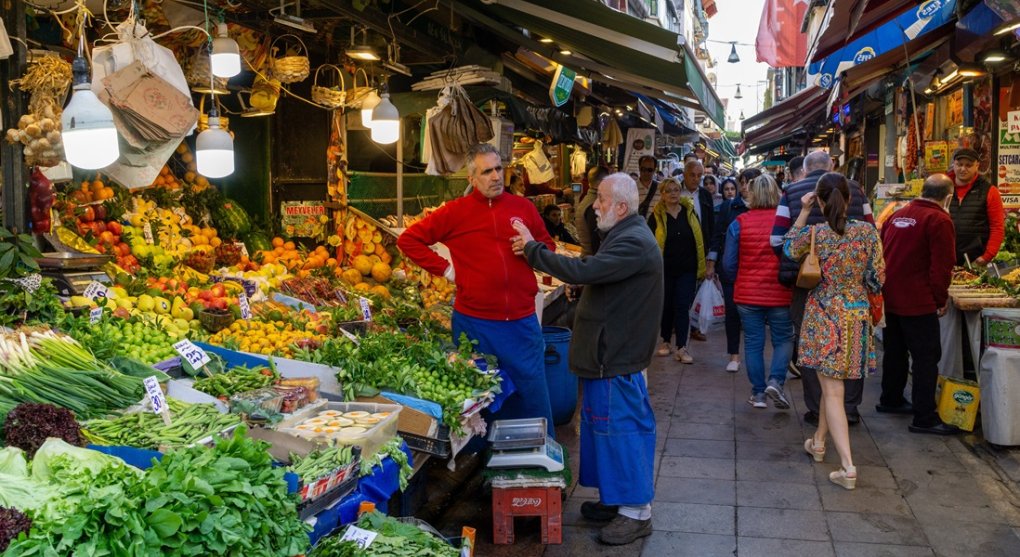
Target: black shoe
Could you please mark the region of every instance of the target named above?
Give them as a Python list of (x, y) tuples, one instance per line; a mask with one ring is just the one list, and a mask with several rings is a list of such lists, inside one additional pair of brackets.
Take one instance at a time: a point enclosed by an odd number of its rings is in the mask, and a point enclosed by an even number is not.
[(618, 515), (611, 522), (600, 530), (599, 537), (599, 541), (608, 545), (625, 545), (633, 542), (652, 533), (652, 523), (651, 519), (643, 520), (637, 520), (622, 515)]
[(847, 416), (847, 422), (849, 426), (853, 426), (857, 425), (861, 422), (861, 418), (859, 414), (853, 413), (855, 414), (849, 414), (848, 412)]
[(803, 418), (805, 422), (811, 425), (817, 426), (819, 422), (819, 416), (817, 412), (809, 411), (804, 414)]
[(943, 423), (940, 423), (935, 425), (926, 427), (922, 426), (917, 426), (912, 424), (908, 426), (909, 431), (915, 433), (939, 435), (947, 436), (950, 435), (954, 435), (962, 432), (962, 430), (955, 426)]
[(615, 506), (605, 505), (600, 502), (592, 501), (586, 501), (581, 504), (580, 510), (583, 517), (589, 520), (603, 522), (612, 520), (617, 517), (619, 507)]
[(895, 406), (879, 404), (875, 407), (876, 411), (880, 413), (897, 414), (909, 415), (913, 413), (913, 409), (912, 404), (908, 402), (903, 403)]
[(796, 364), (791, 361), (788, 365), (788, 371), (791, 376), (798, 379), (802, 377), (802, 373)]

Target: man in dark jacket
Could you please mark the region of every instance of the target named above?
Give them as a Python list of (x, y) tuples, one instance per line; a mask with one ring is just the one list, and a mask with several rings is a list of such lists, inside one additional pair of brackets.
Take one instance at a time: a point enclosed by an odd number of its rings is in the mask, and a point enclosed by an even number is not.
[[(805, 178), (789, 185), (783, 193), (777, 211), (770, 241), (773, 249), (780, 258), (779, 280), (783, 285), (794, 286), (800, 263), (789, 259), (783, 253), (784, 237), (801, 212), (801, 197), (814, 191), (820, 176), (832, 170), (832, 162), (828, 152), (816, 151), (807, 155), (804, 160)], [(804, 417), (806, 422), (817, 425), (821, 387), (814, 369), (802, 368), (798, 370), (802, 375), (805, 403), (808, 409)], [(863, 396), (863, 379), (845, 380), (844, 403), (848, 422), (851, 426), (860, 422), (858, 409)], [(851, 200), (847, 215), (849, 220), (862, 220), (874, 224), (871, 208), (863, 190), (856, 182), (850, 180)], [(796, 336), (799, 337), (807, 297), (809, 290), (794, 287), (793, 298), (791, 305), (791, 318), (794, 323)], [(808, 219), (810, 225), (826, 222), (820, 209), (815, 205)], [(792, 361), (796, 361), (796, 350)]]
[(580, 513), (590, 520), (610, 522), (600, 530), (600, 541), (614, 546), (630, 543), (651, 533), (651, 502), (654, 496), (655, 422), (643, 371), (649, 366), (655, 347), (663, 301), (663, 263), (655, 238), (638, 211), (640, 200), (634, 180), (619, 172), (604, 179), (600, 185), (595, 207), (604, 237), (597, 254), (579, 259), (559, 256), (534, 239), (526, 226), (515, 226), (520, 236), (514, 239), (513, 248), (533, 266), (570, 284), (585, 285), (578, 303), (573, 332), (578, 341), (571, 343), (569, 358), (570, 369), (581, 378), (582, 395), (579, 484), (599, 489), (600, 502), (583, 502)]
[[(883, 341), (882, 395), (876, 408), (880, 413), (913, 414), (913, 421), (909, 428), (910, 432), (946, 435), (960, 432), (959, 428), (943, 423), (936, 410), (935, 391), (941, 354), (939, 317), (945, 313), (954, 262), (956, 257), (954, 224), (944, 207), (954, 189), (953, 181), (945, 174), (935, 174), (925, 179), (921, 196), (893, 214), (882, 230), (883, 253), (886, 264), (886, 278), (883, 290), (886, 319)], [(903, 397), (911, 360), (912, 364), (912, 404)]]
[[(690, 198), (694, 204), (695, 212), (699, 220), (702, 231), (702, 237), (707, 245), (711, 242), (714, 226), (715, 217), (714, 208), (714, 202), (712, 196), (701, 184), (704, 173), (704, 167), (702, 162), (696, 158), (690, 158), (685, 162), (682, 183), (681, 196)], [(692, 326), (690, 336), (691, 340), (702, 341), (708, 340), (705, 334)]]
[(956, 265), (965, 265), (968, 259), (974, 265), (983, 266), (989, 263), (995, 258), (1004, 239), (1005, 227), (1005, 212), (999, 190), (985, 178), (979, 174), (978, 155), (976, 151), (969, 148), (961, 148), (954, 152), (953, 168), (948, 175), (955, 183), (955, 193), (948, 208), (956, 229)]

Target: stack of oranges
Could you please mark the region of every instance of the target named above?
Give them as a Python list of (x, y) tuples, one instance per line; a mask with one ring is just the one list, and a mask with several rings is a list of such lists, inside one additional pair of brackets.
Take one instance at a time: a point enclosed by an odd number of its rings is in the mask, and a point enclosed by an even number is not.
[(98, 176), (94, 181), (83, 180), (80, 189), (73, 192), (71, 195), (72, 200), (80, 204), (112, 199), (115, 195), (114, 190), (110, 187), (106, 186)]
[(173, 174), (168, 166), (164, 165), (161, 169), (159, 175), (154, 180), (151, 186), (156, 187), (161, 187), (172, 190), (180, 189), (181, 184)]
[(331, 255), (326, 247), (321, 245), (303, 255), (297, 248), (294, 242), (285, 240), (279, 237), (274, 237), (271, 242), (273, 249), (260, 252), (263, 264), (276, 263), (282, 264), (301, 278), (309, 276), (313, 270), (324, 268), (335, 269), (339, 263)]

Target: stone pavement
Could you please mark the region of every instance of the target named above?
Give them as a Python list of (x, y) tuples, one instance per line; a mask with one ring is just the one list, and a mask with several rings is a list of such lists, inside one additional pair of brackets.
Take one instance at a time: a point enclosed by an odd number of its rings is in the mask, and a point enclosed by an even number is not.
[[(856, 491), (847, 491), (828, 482), (827, 473), (838, 468), (838, 458), (830, 440), (825, 462), (814, 464), (801, 447), (814, 428), (804, 423), (800, 380), (787, 381), (791, 410), (755, 409), (745, 403), (751, 390), (743, 369), (737, 375), (725, 372), (724, 340), (721, 331), (692, 346), (697, 363), (686, 367), (668, 358), (656, 358), (649, 372), (650, 393), (658, 424), (656, 497), (653, 506), (654, 534), (629, 546), (609, 547), (597, 543), (597, 526), (579, 516), (580, 502), (598, 497), (594, 490), (574, 485), (564, 506), (564, 545), (543, 547), (539, 542), (537, 523), (519, 518), (515, 546), (491, 546), (491, 517), (485, 497), (463, 522), (479, 526), (478, 555), (487, 556), (720, 556), (928, 556), (963, 557), (1020, 556), (1020, 461), (1017, 450), (994, 452), (975, 435), (946, 438), (908, 433), (909, 416), (878, 415), (873, 408), (880, 391), (880, 377), (867, 378), (861, 425), (851, 428), (851, 443), (859, 478)], [(558, 428), (559, 439), (577, 455), (576, 416), (574, 423)]]

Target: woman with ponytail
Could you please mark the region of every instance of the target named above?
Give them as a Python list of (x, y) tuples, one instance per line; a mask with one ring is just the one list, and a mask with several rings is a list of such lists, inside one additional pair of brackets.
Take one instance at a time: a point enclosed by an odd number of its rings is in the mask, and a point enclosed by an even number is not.
[[(854, 489), (857, 477), (851, 454), (847, 421), (844, 405), (844, 379), (860, 379), (876, 368), (868, 293), (880, 293), (884, 279), (884, 263), (879, 236), (875, 228), (868, 223), (846, 220), (850, 199), (849, 183), (841, 174), (831, 172), (820, 177), (814, 192), (802, 196), (803, 207), (796, 222), (785, 237), (784, 252), (793, 260), (800, 261), (810, 250), (812, 228), (815, 235), (815, 250), (821, 266), (821, 281), (809, 294), (800, 335), (798, 365), (816, 369), (822, 388), (818, 427), (813, 436), (805, 441), (804, 448), (818, 463), (824, 460), (826, 437), (830, 432), (841, 462), (841, 469), (830, 473), (830, 481), (847, 489)], [(806, 227), (808, 216), (815, 202), (820, 205), (826, 223)]]

